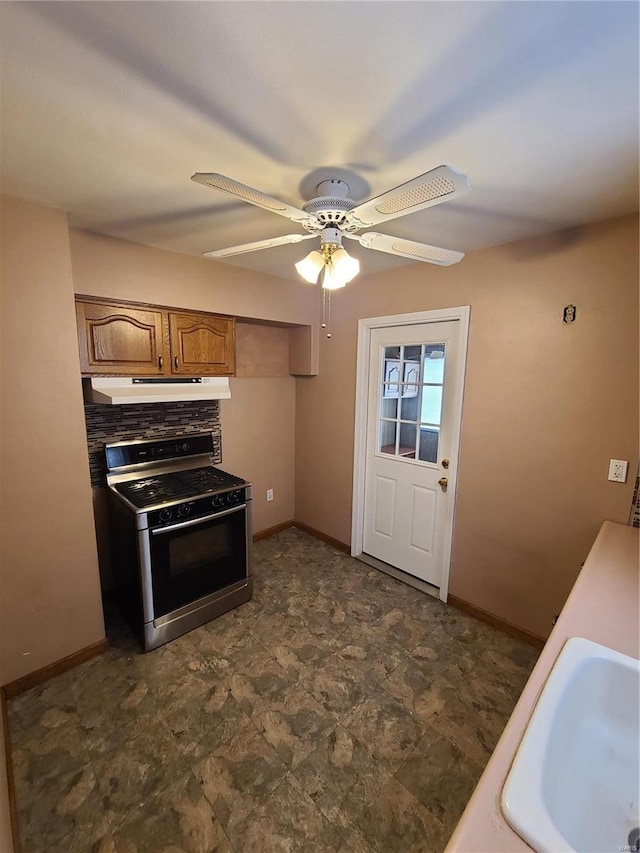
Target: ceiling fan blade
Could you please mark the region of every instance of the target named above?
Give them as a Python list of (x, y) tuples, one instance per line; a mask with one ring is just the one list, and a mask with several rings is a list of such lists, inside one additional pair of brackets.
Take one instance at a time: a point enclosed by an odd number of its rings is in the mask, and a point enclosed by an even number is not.
[(218, 173), (196, 173), (190, 178), (196, 182), (217, 189), (235, 196), (247, 202), (307, 226), (322, 228), (315, 216), (275, 198)]
[(242, 254), (287, 244), (297, 243), (304, 240), (313, 238), (318, 236), (315, 234), (291, 234), (226, 248), (211, 251), (203, 253), (204, 257), (217, 258), (223, 258)]
[(355, 207), (346, 214), (347, 224), (360, 228), (367, 227), (424, 209), (424, 208), (457, 198), (467, 193), (471, 189), (468, 176), (449, 166), (442, 165), (434, 169)]
[(372, 232), (368, 232), (362, 235), (343, 235), (355, 239), (364, 247), (424, 262), (436, 264), (442, 266), (448, 266), (458, 262), (464, 257), (464, 253), (388, 235)]

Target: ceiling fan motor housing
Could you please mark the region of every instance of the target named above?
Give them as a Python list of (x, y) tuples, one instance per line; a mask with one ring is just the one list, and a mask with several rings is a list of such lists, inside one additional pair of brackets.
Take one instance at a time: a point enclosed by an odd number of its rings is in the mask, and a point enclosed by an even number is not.
[(349, 186), (346, 182), (339, 179), (330, 179), (320, 182), (317, 186), (317, 190), (320, 196), (327, 196), (339, 198), (348, 198), (349, 192)]
[[(308, 201), (302, 208), (305, 212), (314, 215), (323, 228), (337, 228), (341, 230), (354, 230), (351, 226), (347, 225), (346, 214), (356, 206), (356, 202), (348, 198), (349, 187), (346, 182), (336, 179), (324, 180), (316, 186), (319, 196)], [(302, 224), (309, 231), (318, 231), (313, 226)]]

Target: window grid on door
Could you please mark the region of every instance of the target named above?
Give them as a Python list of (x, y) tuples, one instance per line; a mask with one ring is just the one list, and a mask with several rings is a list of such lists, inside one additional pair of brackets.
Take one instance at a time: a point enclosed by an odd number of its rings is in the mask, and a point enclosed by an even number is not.
[(437, 459), (444, 381), (445, 343), (408, 345), (388, 346), (382, 347), (383, 353), (380, 383), (378, 430), (378, 452), (421, 462), (437, 463)]

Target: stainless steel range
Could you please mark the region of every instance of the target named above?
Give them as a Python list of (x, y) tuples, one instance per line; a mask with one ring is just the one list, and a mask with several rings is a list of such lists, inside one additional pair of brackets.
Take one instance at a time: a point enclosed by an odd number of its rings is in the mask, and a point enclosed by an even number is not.
[(252, 570), (251, 484), (213, 466), (212, 457), (214, 446), (211, 432), (162, 439), (105, 444), (111, 539), (111, 560), (118, 599), (147, 652), (195, 628), (250, 599), (253, 591)]

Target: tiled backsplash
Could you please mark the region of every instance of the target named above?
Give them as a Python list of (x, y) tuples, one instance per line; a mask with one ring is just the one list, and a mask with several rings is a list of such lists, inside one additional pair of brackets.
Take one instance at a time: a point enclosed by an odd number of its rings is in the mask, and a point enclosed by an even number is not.
[(636, 477), (630, 515), (629, 525), (640, 528), (640, 469)]
[(92, 486), (100, 486), (105, 484), (104, 443), (136, 439), (159, 438), (198, 432), (212, 431), (214, 439), (214, 463), (219, 464), (222, 460), (219, 400), (208, 401), (176, 402), (122, 405), (85, 405), (85, 415)]

